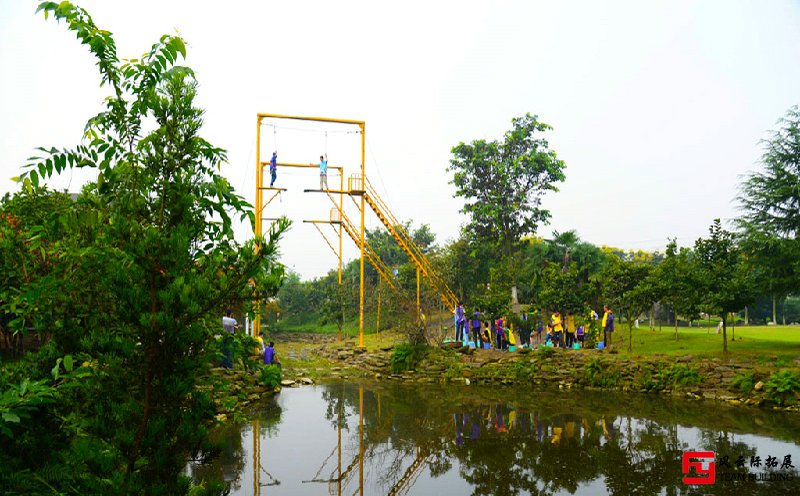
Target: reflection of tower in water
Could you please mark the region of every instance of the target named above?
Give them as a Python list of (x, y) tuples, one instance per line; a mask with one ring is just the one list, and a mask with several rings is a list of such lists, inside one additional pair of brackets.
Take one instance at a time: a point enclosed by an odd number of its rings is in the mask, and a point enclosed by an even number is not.
[[(344, 407), (345, 389), (344, 384), (340, 392), (341, 396), (335, 412), (336, 418), (337, 442), (329, 454), (322, 462), (319, 468), (312, 478), (300, 481), (304, 484), (326, 484), (330, 496), (355, 495), (363, 496), (366, 476), (365, 462), (376, 461), (369, 454), (365, 444), (364, 391), (363, 386), (359, 386), (358, 405), (359, 422), (358, 427), (358, 451), (346, 465), (342, 462), (349, 457), (343, 455), (343, 447), (347, 440), (343, 433), (349, 432), (346, 421), (347, 416)], [(412, 488), (431, 458), (430, 450), (417, 446), (415, 451), (413, 460), (397, 478), (390, 482), (392, 485), (386, 489), (386, 495), (395, 496), (406, 494)], [(379, 419), (381, 414), (380, 407), (380, 393), (376, 397), (376, 412)], [(334, 468), (329, 466), (335, 455), (336, 460)], [(353, 487), (356, 483), (356, 469), (358, 469), (357, 488)], [(327, 472), (328, 476), (321, 475)]]

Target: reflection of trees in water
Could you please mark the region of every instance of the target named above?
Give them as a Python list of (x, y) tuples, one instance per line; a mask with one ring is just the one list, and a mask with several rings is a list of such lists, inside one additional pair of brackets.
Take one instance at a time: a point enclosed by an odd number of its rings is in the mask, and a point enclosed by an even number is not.
[[(228, 423), (214, 428), (209, 432), (207, 445), (202, 450), (199, 457), (189, 465), (189, 471), (195, 482), (214, 481), (223, 481), (228, 491), (241, 489), (241, 475), (245, 469), (247, 457), (252, 457), (251, 451), (243, 446), (244, 431), (241, 424), (235, 423)], [(262, 438), (272, 435), (281, 421), (282, 411), (277, 402), (267, 402), (257, 416), (259, 420), (259, 432), (252, 435), (258, 435)]]
[[(564, 394), (538, 393), (527, 398), (513, 390), (498, 390), (488, 395), (467, 388), (399, 387), (376, 385), (364, 392), (364, 458), (380, 469), (379, 484), (387, 489), (401, 479), (404, 472), (421, 453), (425, 456), (429, 473), (433, 478), (445, 474), (458, 462), (460, 476), (471, 485), (473, 495), (553, 494), (559, 491), (576, 492), (580, 486), (602, 478), (609, 494), (692, 494), (693, 488), (683, 485), (680, 460), (683, 452), (692, 449), (708, 449), (721, 453), (749, 456), (753, 449), (744, 443), (731, 441), (732, 435), (712, 427), (749, 432), (754, 413), (688, 402), (683, 403), (645, 397), (625, 396), (623, 401), (613, 395), (585, 392)], [(327, 418), (336, 426), (339, 411), (346, 411), (345, 426), (349, 418), (358, 423), (358, 388), (353, 386), (333, 386), (322, 393), (328, 404)], [(700, 492), (711, 494), (727, 494), (734, 488), (742, 494), (779, 494), (795, 487), (795, 483), (780, 482), (770, 483), (719, 483)], [(788, 417), (763, 415), (761, 430), (783, 439), (796, 437), (798, 420), (782, 423)], [(678, 437), (677, 422), (693, 425), (704, 424), (702, 446), (686, 446)], [(520, 398), (519, 405), (509, 402), (507, 398)]]
[(231, 423), (220, 426), (210, 431), (208, 438), (208, 445), (204, 450), (201, 458), (190, 464), (190, 473), (195, 482), (223, 481), (226, 487), (238, 490), (241, 486), (239, 476), (245, 468), (245, 462), (246, 451), (243, 446), (241, 428), (240, 424)]

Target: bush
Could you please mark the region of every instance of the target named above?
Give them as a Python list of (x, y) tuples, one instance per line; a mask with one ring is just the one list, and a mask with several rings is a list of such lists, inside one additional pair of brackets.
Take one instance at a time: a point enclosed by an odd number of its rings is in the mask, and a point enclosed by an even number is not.
[(800, 374), (794, 371), (788, 370), (782, 370), (772, 374), (770, 378), (765, 385), (765, 389), (767, 392), (767, 399), (781, 405), (785, 405), (794, 403), (798, 395), (800, 395)]
[(598, 359), (593, 359), (588, 362), (584, 368), (584, 372), (587, 384), (594, 387), (611, 388), (616, 387), (620, 379), (619, 371), (614, 367), (602, 362)]
[(417, 344), (403, 343), (394, 348), (391, 358), (391, 368), (394, 373), (398, 373), (409, 370), (415, 370), (418, 365), (425, 357), (429, 351), (429, 346), (422, 344)]
[(698, 370), (681, 363), (676, 363), (659, 371), (656, 375), (657, 382), (664, 388), (680, 386), (690, 386), (695, 385), (701, 382), (702, 378)]
[(273, 364), (263, 365), (259, 368), (259, 381), (265, 386), (272, 389), (279, 385), (282, 379), (282, 371), (279, 365)]
[(554, 355), (555, 353), (555, 348), (553, 347), (544, 347), (540, 349), (540, 353), (543, 359), (544, 358), (548, 358)]
[(751, 371), (749, 371), (741, 374), (737, 374), (732, 381), (732, 386), (736, 389), (743, 393), (748, 393), (752, 391), (757, 381), (756, 382), (755, 374)]

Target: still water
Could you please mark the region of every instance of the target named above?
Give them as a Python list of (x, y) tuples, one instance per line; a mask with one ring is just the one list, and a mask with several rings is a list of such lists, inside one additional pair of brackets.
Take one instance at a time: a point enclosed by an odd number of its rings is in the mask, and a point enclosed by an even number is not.
[[(214, 434), (222, 455), (209, 464), (190, 464), (189, 471), (197, 480), (212, 477), (228, 480), (231, 495), (535, 495), (598, 494), (800, 495), (800, 416), (778, 412), (728, 407), (714, 403), (677, 400), (655, 396), (574, 391), (532, 391), (527, 388), (343, 383), (284, 390), (259, 410), (255, 421), (242, 425), (229, 425)], [(692, 459), (706, 475), (690, 470), (689, 477), (707, 477), (713, 472), (714, 484), (686, 485), (681, 461), (686, 451), (714, 451), (713, 467), (709, 458)]]

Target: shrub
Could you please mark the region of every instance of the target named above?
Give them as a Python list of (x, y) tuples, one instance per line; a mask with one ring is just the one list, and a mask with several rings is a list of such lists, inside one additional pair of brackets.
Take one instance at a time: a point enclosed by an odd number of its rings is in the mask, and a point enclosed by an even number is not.
[(259, 368), (259, 379), (262, 384), (271, 389), (276, 387), (282, 381), (282, 372), (280, 366), (273, 364), (263, 365)]
[(756, 380), (755, 375), (752, 371), (748, 371), (737, 375), (733, 378), (731, 385), (736, 389), (743, 393), (748, 393), (753, 390)]
[(773, 373), (765, 385), (765, 389), (767, 392), (767, 399), (781, 405), (791, 404), (795, 402), (797, 396), (800, 395), (800, 374), (794, 371), (788, 370), (783, 370)]
[(620, 379), (619, 371), (615, 367), (611, 367), (595, 358), (589, 361), (584, 368), (584, 372), (587, 384), (596, 387), (611, 388), (616, 387)]
[(659, 371), (656, 375), (657, 382), (663, 387), (690, 386), (695, 385), (701, 382), (702, 378), (697, 369), (681, 363), (676, 363)]
[(551, 347), (544, 347), (540, 349), (540, 351), (542, 358), (549, 358), (555, 354), (555, 348)]
[(394, 348), (391, 358), (391, 368), (394, 373), (398, 373), (409, 370), (414, 370), (429, 352), (429, 346), (422, 344), (417, 344), (403, 343)]

